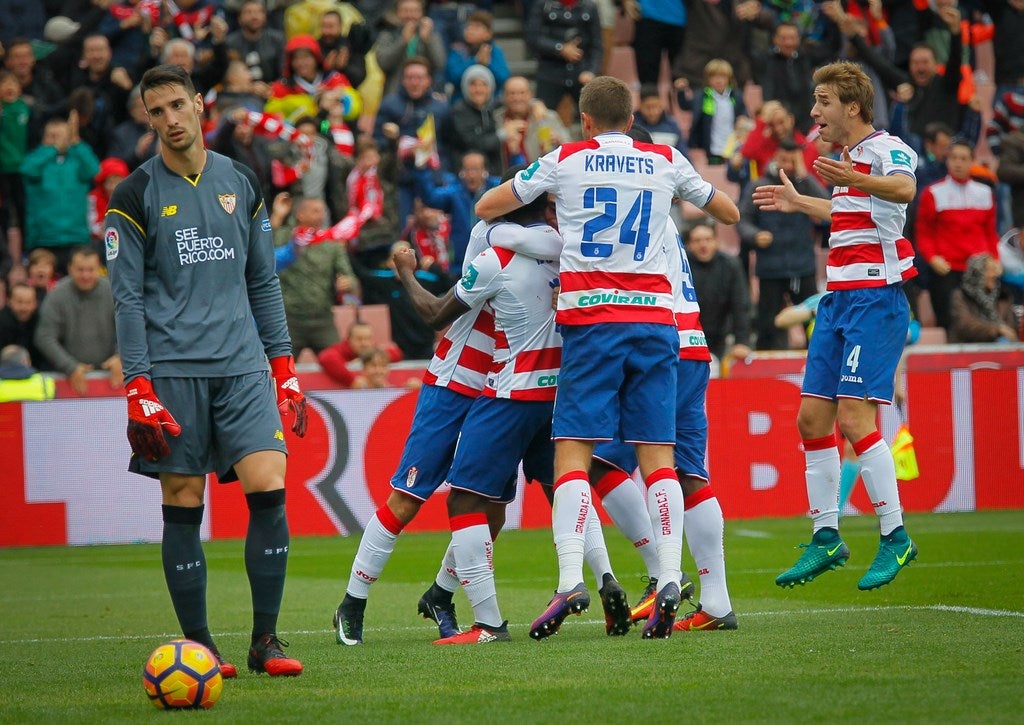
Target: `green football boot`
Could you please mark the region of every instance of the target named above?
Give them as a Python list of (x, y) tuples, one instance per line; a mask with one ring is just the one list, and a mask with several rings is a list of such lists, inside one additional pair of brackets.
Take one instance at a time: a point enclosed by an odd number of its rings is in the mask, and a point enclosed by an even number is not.
[(810, 543), (800, 545), (805, 551), (794, 565), (776, 578), (775, 583), (782, 587), (792, 587), (798, 584), (804, 584), (824, 573), (844, 565), (851, 555), (849, 549), (840, 537), (837, 530), (832, 528), (824, 528), (815, 532)]
[(897, 575), (902, 568), (910, 564), (917, 557), (918, 551), (917, 547), (907, 534), (904, 527), (900, 526), (888, 535), (881, 537), (879, 549), (874, 560), (866, 573), (858, 583), (859, 590), (871, 590), (890, 583)]

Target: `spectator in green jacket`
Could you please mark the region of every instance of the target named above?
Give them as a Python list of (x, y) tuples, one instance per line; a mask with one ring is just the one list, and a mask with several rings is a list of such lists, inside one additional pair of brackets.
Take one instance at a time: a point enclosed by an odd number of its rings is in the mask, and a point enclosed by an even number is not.
[(26, 216), (24, 228), (24, 238), (27, 250), (42, 247), (50, 248), (57, 256), (58, 274), (66, 273), (72, 250), (76, 246), (90, 244), (90, 234), (87, 217), (87, 195), (91, 188), (93, 178), (99, 170), (99, 161), (90, 147), (80, 139), (77, 112), (72, 111), (67, 119), (51, 119), (44, 126), (42, 145), (27, 154), (20, 167), (26, 196)]

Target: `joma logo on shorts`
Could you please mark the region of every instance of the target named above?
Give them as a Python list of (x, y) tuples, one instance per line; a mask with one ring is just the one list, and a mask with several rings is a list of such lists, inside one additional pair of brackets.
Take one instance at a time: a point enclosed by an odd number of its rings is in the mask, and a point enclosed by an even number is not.
[(841, 376), (841, 382), (847, 382), (861, 384), (863, 383), (863, 379), (859, 376), (851, 375), (845, 375), (845, 374)]

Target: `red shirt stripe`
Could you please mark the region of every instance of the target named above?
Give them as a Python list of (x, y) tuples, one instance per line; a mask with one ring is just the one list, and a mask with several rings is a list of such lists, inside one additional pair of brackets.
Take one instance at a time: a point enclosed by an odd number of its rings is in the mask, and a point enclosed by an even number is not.
[(568, 292), (595, 289), (610, 289), (670, 294), (672, 293), (671, 285), (667, 277), (663, 275), (635, 273), (621, 273), (598, 271), (592, 272), (561, 272), (560, 277), (561, 292)]
[(561, 347), (554, 348), (546, 348), (531, 350), (525, 350), (516, 357), (514, 369), (516, 373), (525, 372), (529, 372), (537, 370), (547, 370), (560, 368), (561, 362)]

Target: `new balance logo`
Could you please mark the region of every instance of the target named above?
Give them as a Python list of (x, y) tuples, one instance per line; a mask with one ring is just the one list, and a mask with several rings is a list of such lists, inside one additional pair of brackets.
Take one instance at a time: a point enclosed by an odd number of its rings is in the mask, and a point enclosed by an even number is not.
[(143, 399), (140, 404), (146, 417), (150, 417), (164, 410), (163, 406), (156, 402)]
[(281, 388), (291, 390), (295, 392), (301, 392), (297, 378), (298, 377), (293, 376), (283, 383), (281, 384)]

